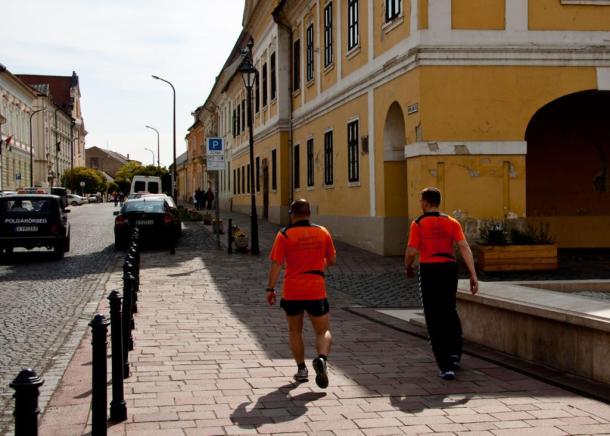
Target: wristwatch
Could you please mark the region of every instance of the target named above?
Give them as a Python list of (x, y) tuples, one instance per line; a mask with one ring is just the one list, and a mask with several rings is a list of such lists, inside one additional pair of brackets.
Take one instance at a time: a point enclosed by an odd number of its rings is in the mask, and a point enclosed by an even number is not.
[(275, 289), (273, 288), (268, 288), (267, 287), (266, 292), (275, 292)]

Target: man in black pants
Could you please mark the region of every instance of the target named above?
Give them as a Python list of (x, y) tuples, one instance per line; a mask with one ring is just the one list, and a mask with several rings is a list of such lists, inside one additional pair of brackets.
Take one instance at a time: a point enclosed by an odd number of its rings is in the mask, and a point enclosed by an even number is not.
[(462, 257), (470, 273), (470, 290), (473, 295), (478, 292), (478, 282), (471, 250), (466, 240), (459, 222), (453, 218), (440, 212), (441, 192), (435, 188), (427, 188), (422, 191), (420, 200), (423, 214), (411, 223), (409, 238), (405, 255), (405, 263), (408, 277), (414, 277), (413, 264), (418, 253), (420, 258), (419, 267), (419, 280), (426, 322), (433, 351), (442, 379), (453, 380), (461, 358), (462, 346), (462, 328), (456, 308), (457, 276), (457, 265), (454, 253), (454, 244), (458, 246)]

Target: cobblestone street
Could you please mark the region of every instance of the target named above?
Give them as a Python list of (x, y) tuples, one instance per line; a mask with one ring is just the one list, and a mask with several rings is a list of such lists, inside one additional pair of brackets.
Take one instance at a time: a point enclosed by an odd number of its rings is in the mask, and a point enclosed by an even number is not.
[(113, 206), (107, 203), (71, 207), (70, 219), (71, 229), (71, 248), (63, 260), (55, 260), (51, 254), (39, 250), (28, 252), (22, 249), (17, 249), (11, 259), (0, 265), (0, 382), (0, 434), (4, 434), (12, 421), (13, 391), (8, 385), (23, 367), (32, 367), (39, 375), (44, 374), (45, 383), (42, 388), (40, 401), (42, 407), (47, 402), (81, 338), (102, 296), (105, 282), (117, 259), (113, 247)]

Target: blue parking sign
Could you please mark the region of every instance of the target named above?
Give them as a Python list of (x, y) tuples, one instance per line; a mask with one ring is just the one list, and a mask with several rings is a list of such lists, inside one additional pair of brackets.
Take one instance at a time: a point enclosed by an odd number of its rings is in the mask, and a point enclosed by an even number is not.
[(210, 155), (223, 155), (224, 151), (224, 149), (223, 138), (219, 138), (216, 137), (212, 138), (208, 138), (207, 143), (207, 154)]

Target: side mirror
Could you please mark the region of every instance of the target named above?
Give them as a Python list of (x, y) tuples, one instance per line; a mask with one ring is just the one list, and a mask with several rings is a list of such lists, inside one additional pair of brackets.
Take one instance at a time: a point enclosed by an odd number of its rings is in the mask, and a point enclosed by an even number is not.
[(72, 211), (69, 209), (64, 209), (64, 213), (69, 213)]
[(113, 216), (118, 216), (119, 215), (119, 211), (114, 211), (113, 214)]

